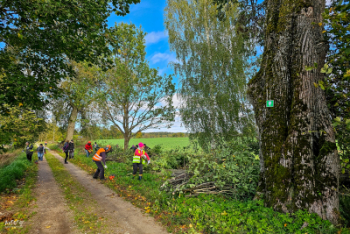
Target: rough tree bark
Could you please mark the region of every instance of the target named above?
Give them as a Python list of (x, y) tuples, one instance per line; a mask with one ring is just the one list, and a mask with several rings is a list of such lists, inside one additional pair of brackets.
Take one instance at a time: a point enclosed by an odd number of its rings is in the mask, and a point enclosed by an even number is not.
[(78, 110), (76, 106), (72, 105), (72, 110), (69, 120), (68, 124), (66, 140), (70, 140), (69, 141), (73, 139), (74, 132), (75, 128), (75, 125), (78, 113)]
[[(248, 94), (253, 105), (259, 130), (261, 172), (258, 191), (264, 195), (266, 204), (281, 212), (292, 212), (302, 208), (319, 215), (335, 224), (339, 221), (338, 217), (339, 201), (337, 192), (339, 183), (339, 161), (336, 149), (335, 135), (331, 122), (329, 111), (326, 104), (324, 91), (315, 85), (325, 77), (319, 70), (323, 67), (328, 46), (322, 34), (322, 14), (326, 3), (322, 0), (267, 0), (266, 35), (264, 52), (260, 70), (254, 78), (250, 80)], [(275, 106), (271, 108), (266, 108), (266, 100), (274, 100)], [(306, 66), (315, 68), (309, 71), (304, 70)]]

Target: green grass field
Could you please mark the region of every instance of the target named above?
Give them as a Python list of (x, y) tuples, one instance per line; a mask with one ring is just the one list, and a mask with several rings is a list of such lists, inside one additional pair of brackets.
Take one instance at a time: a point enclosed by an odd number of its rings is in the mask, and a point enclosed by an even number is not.
[[(133, 145), (135, 145), (141, 142), (148, 145), (147, 146), (151, 148), (155, 146), (156, 145), (161, 145), (162, 149), (169, 150), (174, 149), (178, 147), (182, 148), (188, 146), (190, 142), (188, 137), (176, 137), (172, 138), (171, 137), (167, 138), (134, 138), (130, 140), (129, 144), (129, 148)], [(121, 147), (125, 146), (124, 145), (124, 139), (100, 139), (95, 141), (100, 145), (98, 146), (103, 146), (107, 144), (114, 146), (117, 144)]]

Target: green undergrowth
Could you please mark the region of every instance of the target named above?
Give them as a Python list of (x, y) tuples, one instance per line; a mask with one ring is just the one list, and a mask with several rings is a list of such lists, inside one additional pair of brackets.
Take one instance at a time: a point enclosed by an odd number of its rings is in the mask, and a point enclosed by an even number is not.
[(5, 167), (12, 163), (17, 157), (21, 152), (23, 150), (19, 149), (16, 149), (18, 150), (13, 150), (5, 152), (1, 152), (1, 149), (0, 152), (0, 170)]
[(0, 169), (0, 192), (6, 191), (9, 192), (17, 186), (17, 180), (23, 178), (25, 171), (33, 164), (27, 160), (26, 157), (25, 153), (20, 153), (13, 162), (6, 166)]
[[(14, 161), (14, 162), (9, 165), (10, 169), (7, 168), (5, 172), (1, 172), (1, 173), (17, 171), (10, 168), (18, 166), (22, 162), (25, 166), (25, 170), (21, 173), (16, 172), (17, 177), (20, 173), (22, 176), (21, 181), (22, 182), (19, 186), (13, 187), (11, 191), (7, 190), (1, 194), (5, 197), (9, 193), (7, 197), (10, 196), (14, 199), (14, 204), (5, 210), (13, 215), (0, 222), (0, 233), (28, 233), (30, 226), (25, 223), (36, 213), (32, 211), (34, 203), (33, 202), (35, 199), (34, 195), (33, 190), (35, 186), (37, 178), (38, 167), (36, 164), (27, 162), (25, 154), (20, 154)], [(16, 221), (18, 225), (15, 225), (9, 228), (4, 222), (10, 222), (11, 220)], [(18, 167), (23, 168), (23, 165)], [(20, 225), (19, 221), (20, 222), (24, 225)], [(5, 168), (1, 169), (5, 171)]]
[[(184, 194), (173, 196), (158, 189), (169, 176), (163, 173), (152, 173), (148, 171), (144, 172), (142, 181), (132, 180), (132, 165), (114, 162), (107, 162), (108, 169), (105, 172), (105, 176), (116, 174), (115, 178), (104, 183), (122, 197), (154, 216), (156, 220), (162, 222), (172, 233), (320, 233), (324, 234), (331, 233), (350, 233), (350, 230), (344, 229), (340, 230), (334, 227), (330, 222), (322, 220), (319, 216), (303, 211), (299, 211), (293, 214), (282, 214), (264, 206), (262, 200), (252, 200), (244, 201), (236, 200), (221, 196), (207, 195), (202, 195), (195, 197), (184, 197)], [(96, 166), (91, 157), (87, 158), (85, 155), (77, 155), (70, 162), (74, 163), (91, 174), (96, 170)], [(61, 152), (60, 156), (65, 156)], [(302, 228), (303, 225), (307, 227)]]
[(105, 229), (107, 227), (104, 225), (106, 217), (100, 217), (94, 212), (94, 208), (97, 206), (97, 202), (93, 199), (91, 195), (80, 183), (76, 181), (64, 167), (62, 163), (58, 160), (51, 154), (47, 152), (46, 156), (45, 156), (52, 170), (55, 179), (58, 184), (62, 190), (68, 205), (71, 210), (73, 210), (74, 214), (75, 221), (79, 229), (80, 229), (86, 233), (107, 233)]

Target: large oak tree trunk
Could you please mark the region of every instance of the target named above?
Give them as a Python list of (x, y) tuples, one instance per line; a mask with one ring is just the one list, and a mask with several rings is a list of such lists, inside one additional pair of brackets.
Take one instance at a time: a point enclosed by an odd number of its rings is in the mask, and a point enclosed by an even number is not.
[[(325, 77), (319, 70), (323, 67), (328, 46), (323, 38), (321, 25), (322, 19), (321, 15), (324, 10), (324, 1), (320, 0), (267, 0), (266, 40), (261, 67), (256, 76), (250, 81), (248, 93), (254, 108), (259, 129), (260, 147), (260, 158), (261, 172), (258, 191), (265, 196), (266, 205), (283, 212), (291, 212), (301, 209), (307, 209), (334, 223), (338, 223), (338, 215), (339, 201), (337, 192), (339, 181), (339, 161), (336, 149), (335, 135), (331, 122), (329, 111), (326, 104), (324, 91), (315, 85)], [(266, 100), (274, 100), (275, 107), (270, 108), (266, 107)], [(315, 68), (309, 71), (304, 70), (306, 66)]]
[(77, 107), (76, 107), (73, 105), (72, 111), (70, 116), (68, 124), (66, 140), (70, 140), (69, 141), (73, 139), (74, 132), (75, 128), (76, 118), (77, 120), (78, 111)]

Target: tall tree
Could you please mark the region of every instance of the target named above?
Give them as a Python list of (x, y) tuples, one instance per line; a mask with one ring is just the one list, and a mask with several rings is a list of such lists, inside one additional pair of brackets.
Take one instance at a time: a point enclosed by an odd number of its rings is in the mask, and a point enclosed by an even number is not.
[(169, 126), (174, 119), (175, 110), (172, 104), (172, 98), (175, 91), (175, 86), (172, 82), (172, 76), (159, 76), (157, 69), (150, 68), (145, 58), (145, 34), (141, 29), (137, 29), (133, 24), (126, 24), (122, 23), (116, 26), (116, 37), (121, 38), (117, 52), (114, 58), (114, 66), (105, 73), (101, 72), (99, 79), (102, 84), (100, 91), (101, 95), (100, 100), (100, 110), (107, 123), (111, 123), (121, 131), (124, 137), (124, 150), (128, 149), (129, 140), (139, 131), (143, 131), (147, 129)]
[(211, 4), (210, 0), (167, 0), (165, 25), (168, 30), (171, 49), (176, 52), (176, 57), (180, 62), (175, 64), (175, 73), (181, 77), (180, 96), (183, 100), (181, 108), (182, 120), (193, 136), (197, 137), (203, 146), (210, 142), (213, 148), (217, 142), (223, 139), (228, 140), (242, 132), (245, 127), (254, 125), (252, 119), (252, 111), (249, 107), (246, 99), (247, 77), (246, 71), (248, 59), (244, 48), (250, 46), (249, 42), (244, 42), (241, 34), (237, 33), (234, 26), (237, 15), (237, 5), (230, 4), (230, 7), (224, 8), (225, 18), (220, 21), (217, 17), (217, 6)]
[[(265, 197), (265, 203), (279, 211), (292, 212), (302, 208), (320, 215), (323, 219), (327, 219), (334, 223), (338, 222), (339, 201), (338, 197), (339, 161), (336, 148), (335, 135), (325, 97), (325, 92), (315, 84), (324, 79), (324, 75), (320, 71), (324, 64), (328, 46), (322, 33), (322, 13), (325, 7), (325, 0), (311, 0), (306, 2), (301, 0), (292, 1), (284, 0), (267, 0), (266, 5), (267, 13), (264, 51), (260, 69), (256, 76), (250, 81), (248, 93), (253, 104), (257, 123), (259, 129), (261, 173), (259, 185), (259, 190)], [(266, 108), (266, 100), (274, 100), (274, 107)]]
[(61, 81), (59, 85), (61, 91), (60, 98), (51, 101), (52, 110), (58, 120), (63, 121), (67, 128), (66, 140), (70, 140), (74, 138), (73, 137), (75, 126), (79, 113), (81, 113), (85, 110), (91, 109), (90, 106), (93, 100), (93, 93), (95, 89), (97, 81), (96, 74), (97, 68), (94, 66), (90, 66), (85, 62), (80, 63), (72, 62), (71, 64), (75, 72), (75, 76)]
[(98, 0), (94, 1), (84, 0), (77, 1), (63, 0), (48, 0), (44, 1), (38, 0), (0, 0), (0, 44), (0, 70), (2, 78), (0, 80), (0, 112), (7, 114), (4, 104), (15, 105), (22, 104), (27, 107), (39, 108), (43, 105), (46, 99), (42, 99), (41, 92), (48, 92), (52, 95), (58, 95), (57, 85), (61, 78), (72, 75), (73, 72), (66, 59), (78, 61), (87, 60), (91, 62), (97, 62), (96, 58), (102, 54), (110, 54), (107, 42), (114, 45), (118, 42), (114, 39), (109, 41), (107, 22), (107, 18), (113, 11), (118, 15), (124, 15), (128, 13), (130, 4), (140, 2), (140, 0)]

